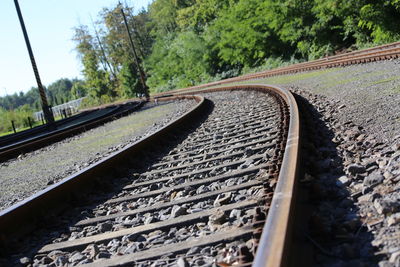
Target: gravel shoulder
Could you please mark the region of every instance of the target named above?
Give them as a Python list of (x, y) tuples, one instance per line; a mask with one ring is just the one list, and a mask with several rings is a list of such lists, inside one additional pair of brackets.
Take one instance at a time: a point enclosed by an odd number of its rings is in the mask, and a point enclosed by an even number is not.
[(400, 266), (400, 126), (400, 60), (391, 60), (351, 66), (287, 75), (252, 81), (251, 83), (272, 84), (287, 88), (296, 94), (303, 104), (303, 116), (308, 117), (305, 128), (308, 136), (305, 142), (305, 175), (301, 180), (301, 186), (307, 188), (310, 200), (314, 207), (308, 222), (308, 238), (314, 249), (314, 266)]
[(391, 60), (351, 66), (340, 68), (335, 68), (275, 77), (259, 80), (251, 81), (255, 83), (262, 83), (273, 84), (285, 87), (297, 87), (315, 94), (327, 96), (329, 100), (342, 103), (340, 116), (343, 121), (352, 121), (358, 125), (362, 126), (368, 132), (373, 134), (379, 141), (387, 143), (393, 143), (394, 137), (400, 134), (400, 60)]
[(61, 180), (69, 175), (89, 166), (114, 152), (123, 148), (160, 128), (178, 116), (189, 110), (196, 103), (193, 101), (185, 100), (169, 102), (163, 102), (156, 105), (150, 103), (145, 105), (142, 109), (128, 116), (108, 123), (104, 125), (78, 135), (29, 153), (21, 155), (15, 159), (0, 163), (0, 210), (4, 209), (28, 197), (52, 184)]

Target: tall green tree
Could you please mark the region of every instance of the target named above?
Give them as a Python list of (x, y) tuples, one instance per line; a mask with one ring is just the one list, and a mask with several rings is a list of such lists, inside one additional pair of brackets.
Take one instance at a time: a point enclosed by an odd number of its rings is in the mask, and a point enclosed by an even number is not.
[(136, 67), (135, 63), (127, 61), (125, 62), (124, 62), (121, 69), (119, 73), (119, 78), (121, 82), (121, 96), (124, 98), (129, 98), (136, 97), (139, 92), (140, 94), (141, 86), (138, 79)]
[(95, 48), (94, 42), (95, 42), (93, 37), (90, 33), (87, 26), (82, 25), (74, 29), (75, 33), (73, 40), (77, 43), (76, 48), (80, 57), (81, 57), (83, 66), (83, 73), (85, 77), (85, 82), (89, 96), (98, 99), (104, 95), (111, 96), (109, 97), (115, 96), (115, 92), (111, 87), (109, 74), (104, 70), (100, 69), (99, 64), (100, 60), (100, 56), (99, 50)]
[[(142, 10), (137, 14), (133, 14), (134, 6), (124, 6), (133, 37), (134, 44), (148, 74), (148, 83), (153, 91), (168, 90), (178, 87), (188, 86), (216, 79), (230, 77), (250, 68), (270, 67), (272, 62), (282, 62), (294, 59), (299, 60), (315, 59), (350, 48), (396, 41), (400, 40), (400, 0), (356, 0), (352, 1), (338, 0), (154, 0), (150, 5), (148, 11)], [(118, 78), (110, 84), (107, 80), (108, 70), (100, 65), (98, 44), (94, 41), (87, 29), (82, 29), (77, 42), (84, 68), (85, 84), (92, 88), (100, 88), (107, 83), (119, 97), (129, 97), (135, 94), (137, 85), (137, 69), (132, 63), (132, 56), (119, 5), (102, 10), (98, 19), (99, 39), (104, 45), (105, 54)], [(107, 93), (94, 91), (88, 88), (88, 93), (97, 97)]]
[(178, 7), (176, 0), (159, 0), (153, 1), (149, 8), (149, 15), (151, 20), (150, 23), (153, 29), (151, 33), (156, 37), (174, 33), (177, 29), (177, 22), (176, 22)]
[(191, 86), (210, 78), (208, 74), (208, 65), (206, 57), (207, 49), (205, 41), (193, 32), (188, 31), (180, 33), (176, 36), (168, 36), (165, 38), (157, 40), (152, 55), (149, 57), (148, 62), (151, 77), (147, 80), (149, 85), (159, 91), (164, 91), (172, 88), (179, 87)]
[(359, 10), (359, 21), (358, 25), (361, 29), (368, 30), (372, 39), (374, 43), (382, 44), (383, 43), (392, 42), (396, 41), (400, 39), (400, 0), (383, 0), (371, 1), (365, 0), (363, 1), (358, 1), (362, 3), (362, 6)]

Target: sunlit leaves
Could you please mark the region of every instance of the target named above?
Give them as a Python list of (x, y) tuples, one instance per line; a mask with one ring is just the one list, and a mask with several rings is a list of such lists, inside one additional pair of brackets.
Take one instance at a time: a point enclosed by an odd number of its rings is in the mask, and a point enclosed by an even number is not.
[(194, 85), (209, 77), (207, 68), (208, 66), (205, 55), (207, 50), (204, 40), (193, 32), (187, 31), (174, 36), (168, 36), (165, 38), (161, 38), (156, 41), (152, 54), (149, 58), (147, 64), (151, 70), (150, 74), (151, 76), (148, 80), (149, 85), (159, 91), (164, 91), (176, 87), (182, 87)]

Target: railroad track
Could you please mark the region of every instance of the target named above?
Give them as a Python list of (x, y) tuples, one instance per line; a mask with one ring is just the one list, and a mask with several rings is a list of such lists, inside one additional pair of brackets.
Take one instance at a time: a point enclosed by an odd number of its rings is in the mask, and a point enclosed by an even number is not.
[(236, 264), (243, 266), (283, 266), (288, 252), (288, 242), (290, 235), (290, 222), (296, 173), (299, 136), (299, 125), (297, 107), (292, 95), (284, 90), (263, 85), (246, 85), (211, 90), (195, 96), (177, 96), (195, 99), (198, 103), (195, 108), (152, 135), (76, 174), (23, 202), (0, 213), (1, 240), (4, 263), (12, 265), (19, 261), (27, 265), (72, 266), (83, 264), (87, 266), (173, 266), (228, 266)]
[(261, 79), (274, 76), (289, 74), (313, 70), (323, 69), (364, 63), (385, 60), (400, 58), (400, 41), (371, 48), (351, 52), (322, 58), (317, 60), (309, 61), (278, 68), (240, 76), (223, 80), (175, 90), (162, 93), (160, 93), (156, 96), (161, 96), (165, 94), (190, 92), (195, 90), (241, 82), (252, 80)]
[(28, 130), (0, 138), (0, 161), (4, 161), (16, 157), (21, 154), (29, 152), (62, 140), (66, 138), (91, 129), (108, 122), (127, 115), (141, 108), (145, 102), (143, 101), (131, 101), (123, 104), (111, 105), (107, 107), (101, 107), (83, 112), (84, 113), (58, 121), (53, 125), (44, 125)]

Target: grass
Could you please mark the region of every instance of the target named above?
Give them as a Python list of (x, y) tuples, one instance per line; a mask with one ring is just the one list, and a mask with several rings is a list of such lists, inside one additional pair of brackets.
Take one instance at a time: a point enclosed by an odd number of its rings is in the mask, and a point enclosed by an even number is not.
[(204, 90), (211, 88), (215, 88), (227, 86), (231, 86), (245, 84), (263, 84), (261, 83), (268, 84), (285, 84), (298, 81), (317, 77), (333, 72), (337, 70), (337, 68), (330, 68), (332, 69), (327, 69), (315, 71), (307, 72), (303, 72), (290, 75), (279, 75), (277, 76), (260, 79), (244, 81), (237, 82), (231, 83), (215, 86), (205, 88)]
[(4, 132), (0, 133), (0, 136), (3, 136), (15, 133), (12, 131), (7, 131), (9, 132)]
[[(14, 133), (14, 131), (13, 130), (9, 130), (11, 131), (0, 132), (0, 137), (3, 136), (9, 135)], [(42, 122), (40, 121), (33, 121), (32, 128), (42, 125)], [(30, 129), (30, 127), (28, 126), (26, 127), (18, 128), (16, 129), (17, 133), (20, 132)], [(56, 122), (57, 121), (63, 119), (63, 117), (61, 116), (57, 116), (54, 118)]]
[[(0, 133), (0, 136), (4, 136), (7, 135), (12, 134), (15, 132), (13, 131), (6, 131), (8, 132), (4, 132)], [(17, 128), (16, 131), (18, 132), (22, 132), (22, 131), (30, 129), (30, 127), (25, 127), (21, 128)], [(35, 127), (40, 125), (42, 123), (36, 122), (34, 123), (33, 123), (32, 127)]]
[(396, 94), (394, 95), (400, 94), (400, 86), (396, 86), (398, 87), (394, 87), (389, 89), (387, 89), (383, 92), (386, 94), (392, 95), (390, 94)]
[[(340, 86), (357, 82), (361, 82), (365, 81), (364, 84), (357, 84), (357, 87), (367, 87), (400, 80), (400, 76), (396, 76), (388, 78), (384, 78), (387, 72), (383, 71), (379, 71), (359, 72), (359, 70), (338, 68), (330, 68), (321, 70), (297, 73), (296, 74), (282, 75), (261, 79), (246, 81), (232, 83), (216, 86), (213, 88), (228, 86), (259, 83), (270, 84), (276, 84), (283, 85), (311, 79), (318, 79), (318, 87), (315, 92), (318, 93), (323, 93)], [(400, 87), (396, 87), (382, 91), (385, 94), (400, 94)]]
[(96, 151), (103, 147), (109, 147), (118, 144), (131, 137), (133, 133), (140, 131), (150, 126), (156, 122), (166, 114), (170, 112), (170, 104), (168, 105), (160, 105), (149, 109), (145, 109), (141, 111), (108, 123), (107, 125), (114, 125), (112, 126), (95, 128), (83, 136), (78, 140), (74, 141), (75, 146), (82, 147), (89, 151)]
[(294, 74), (290, 75), (281, 75), (258, 80), (255, 82), (262, 82), (269, 83), (282, 84), (294, 82), (312, 78), (318, 77), (322, 75), (337, 71), (337, 68), (332, 68), (328, 69), (325, 69), (316, 71), (304, 72)]
[[(385, 72), (380, 71), (358, 75), (359, 71), (348, 71), (344, 72), (342, 68), (331, 68), (329, 69), (300, 73), (292, 75), (284, 75), (262, 79), (253, 82), (260, 82), (276, 84), (285, 84), (313, 78), (320, 78), (321, 82), (320, 89), (322, 90), (349, 83), (357, 81), (367, 77), (376, 77), (385, 74)], [(400, 77), (396, 77), (388, 79), (381, 80), (367, 84), (370, 85), (377, 84), (387, 82), (398, 79), (400, 79)]]
[(394, 76), (389, 78), (376, 81), (365, 84), (363, 85), (366, 86), (372, 86), (385, 83), (397, 80), (400, 80), (400, 76)]
[[(352, 71), (347, 72), (341, 72), (340, 74), (328, 77), (324, 85), (321, 86), (321, 89), (326, 89), (331, 88), (337, 86), (346, 84), (361, 80), (364, 78), (371, 77), (376, 77), (385, 74), (385, 72), (379, 71), (370, 73), (366, 73), (358, 75), (356, 75), (360, 72), (356, 71)], [(340, 79), (341, 76), (344, 79)], [(350, 78), (347, 77), (352, 77)]]

